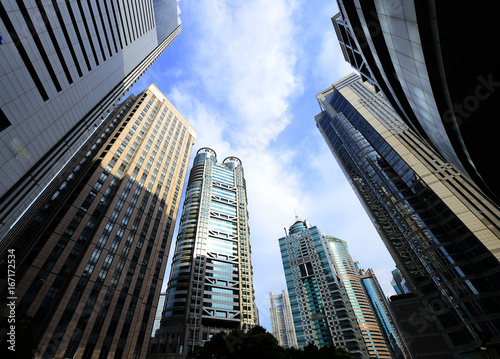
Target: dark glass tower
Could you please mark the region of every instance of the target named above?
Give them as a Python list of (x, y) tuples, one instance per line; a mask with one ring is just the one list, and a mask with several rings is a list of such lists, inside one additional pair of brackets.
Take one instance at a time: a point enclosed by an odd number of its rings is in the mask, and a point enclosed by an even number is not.
[(160, 328), (152, 342), (150, 353), (150, 357), (184, 358), (216, 333), (233, 329), (247, 330), (253, 327), (257, 322), (254, 306), (254, 296), (251, 265), (246, 188), (243, 169), (241, 161), (235, 157), (228, 157), (221, 163), (217, 162), (216, 152), (209, 148), (201, 148), (196, 154), (190, 174), (171, 270), (167, 291), (167, 296)]
[[(4, 246), (0, 258), (0, 296), (3, 315), (10, 315), (6, 302), (15, 301), (16, 328), (22, 328), (23, 318), (33, 317), (33, 327), (24, 330), (32, 333), (42, 358), (145, 358), (161, 288), (191, 150), (195, 136), (194, 130), (155, 86), (151, 85), (139, 95), (128, 98), (101, 125), (2, 242)], [(11, 293), (8, 278), (8, 254), (14, 252), (16, 261), (15, 290)]]
[(500, 300), (498, 282), (500, 271), (500, 209), (472, 183), (416, 135), (399, 117), (382, 94), (375, 92), (373, 87), (356, 75), (350, 75), (338, 81), (330, 88), (316, 95), (322, 112), (316, 116), (316, 123), (327, 143), (368, 213), (412, 292), (419, 296), (431, 313), (435, 314), (448, 341), (450, 351), (459, 356), (482, 347), (494, 354), (498, 352), (500, 341)]
[(177, 0), (145, 0), (132, 2), (123, 0), (65, 1), (0, 1), (0, 35), (2, 39), (0, 60), (0, 241), (15, 221), (85, 141), (93, 131), (125, 95), (128, 91), (165, 50), (181, 31)]
[[(465, 173), (493, 200), (500, 205), (500, 189), (496, 166), (492, 166), (489, 154), (498, 153), (497, 132), (488, 130), (494, 128), (500, 98), (498, 68), (500, 53), (487, 43), (500, 34), (497, 24), (497, 15), (500, 10), (500, 2), (481, 2), (473, 5), (468, 1), (438, 0), (421, 1), (417, 0), (377, 0), (369, 1), (337, 0), (341, 12), (332, 19), (345, 59), (360, 72), (361, 76), (382, 91), (400, 117), (457, 169)], [(469, 19), (481, 19), (476, 22)]]

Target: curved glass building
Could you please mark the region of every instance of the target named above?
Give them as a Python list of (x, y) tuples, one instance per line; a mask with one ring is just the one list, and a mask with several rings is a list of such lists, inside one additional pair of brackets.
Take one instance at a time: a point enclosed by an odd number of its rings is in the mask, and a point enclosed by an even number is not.
[(254, 299), (250, 253), (246, 187), (242, 163), (237, 157), (228, 157), (218, 164), (215, 151), (209, 148), (200, 148), (195, 156), (188, 183), (178, 236), (172, 264), (161, 326), (150, 347), (150, 357), (183, 358), (218, 332), (236, 329), (251, 329), (255, 324), (257, 319), (254, 310)]
[[(332, 19), (345, 60), (358, 70), (363, 78), (381, 90), (402, 119), (430, 144), (457, 169), (467, 174), (483, 192), (498, 204), (500, 203), (500, 190), (496, 166), (492, 166), (490, 154), (498, 153), (496, 131), (486, 130), (493, 127), (497, 116), (500, 84), (497, 72), (500, 54), (488, 45), (489, 39), (498, 35), (497, 16), (500, 6), (496, 1), (473, 4), (467, 1), (439, 0), (422, 1), (408, 0), (377, 0), (369, 1), (337, 0), (340, 12)], [(475, 23), (469, 19), (481, 19)]]

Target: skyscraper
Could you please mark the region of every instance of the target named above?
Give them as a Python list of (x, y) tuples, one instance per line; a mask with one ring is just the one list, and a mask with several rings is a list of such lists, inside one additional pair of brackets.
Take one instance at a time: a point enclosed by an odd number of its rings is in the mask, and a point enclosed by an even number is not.
[(391, 279), (391, 284), (398, 295), (401, 294), (409, 293), (409, 289), (407, 285), (406, 286), (406, 281), (401, 275), (400, 271), (396, 268), (391, 272), (393, 277), (392, 281)]
[(380, 325), (385, 333), (389, 343), (389, 345), (396, 358), (411, 358), (412, 354), (403, 336), (386, 297), (372, 269), (365, 270), (360, 267), (359, 263), (356, 263), (356, 268), (358, 269), (363, 286), (369, 298)]
[(304, 348), (308, 343), (312, 342), (320, 347), (328, 345), (339, 346), (349, 350), (357, 358), (366, 358), (368, 354), (360, 329), (347, 294), (336, 266), (325, 235), (315, 226), (311, 226), (308, 221), (297, 219), (285, 232), (286, 236), (279, 239), (280, 248), (290, 302), (297, 341), (299, 348)]
[[(194, 130), (155, 86), (151, 85), (139, 95), (128, 98), (103, 123), (40, 197), (4, 240), (8, 245), (0, 256), (1, 280), (0, 285), (3, 315), (9, 312), (4, 302), (7, 297), (14, 297), (16, 321), (20, 323), (24, 317), (32, 316), (34, 320), (32, 330), (42, 357), (120, 358), (145, 357), (158, 301), (189, 159), (195, 136)], [(16, 276), (15, 295), (8, 290), (6, 253), (13, 251), (16, 259)]]
[(237, 157), (228, 157), (219, 163), (215, 152), (209, 148), (202, 148), (197, 151), (189, 177), (167, 291), (167, 296), (160, 328), (151, 344), (150, 357), (183, 358), (218, 332), (239, 329), (245, 330), (250, 329), (255, 325), (257, 319), (254, 309), (254, 296), (251, 266), (246, 187), (242, 163)]
[(282, 289), (282, 293), (277, 295), (271, 292), (269, 293), (270, 299), (270, 314), (272, 330), (273, 335), (276, 337), (280, 345), (285, 348), (292, 348), (290, 347), (298, 348), (293, 321), (290, 303), (287, 291)]
[(2, 41), (0, 56), (0, 196), (0, 240), (14, 222), (43, 189), (132, 86), (172, 42), (181, 30), (177, 0), (150, 0), (137, 2), (100, 0), (92, 1), (62, 1), (1, 1), (0, 6), (0, 34)]
[(342, 282), (346, 290), (355, 315), (360, 327), (362, 335), (370, 357), (385, 358), (393, 358), (394, 351), (390, 345), (389, 338), (383, 330), (377, 314), (367, 293), (357, 267), (349, 253), (347, 243), (341, 239), (330, 236), (326, 236), (329, 245), (339, 274)]
[[(464, 172), (493, 200), (500, 206), (500, 187), (495, 166), (491, 166), (490, 158), (484, 153), (498, 153), (496, 131), (484, 131), (494, 126), (500, 94), (498, 89), (500, 77), (496, 77), (500, 54), (488, 45), (489, 38), (499, 34), (496, 15), (500, 10), (500, 4), (493, 2), (472, 5), (465, 1), (440, 0), (422, 1), (415, 0), (367, 1), (337, 0), (341, 12), (332, 19), (345, 59), (379, 90), (381, 90), (403, 121), (424, 138), (450, 163), (457, 169)], [(481, 19), (477, 24), (468, 19)]]
[(352, 74), (338, 81), (330, 88), (316, 95), (322, 112), (316, 116), (316, 123), (336, 159), (364, 206), (412, 292), (421, 297), (428, 307), (439, 307), (438, 319), (449, 340), (450, 350), (458, 354), (470, 352), (481, 346), (493, 352), (500, 341), (500, 300), (496, 278), (500, 275), (500, 212), (498, 207), (471, 182), (439, 155), (401, 120), (381, 93), (377, 93), (369, 83), (361, 81), (359, 76)]

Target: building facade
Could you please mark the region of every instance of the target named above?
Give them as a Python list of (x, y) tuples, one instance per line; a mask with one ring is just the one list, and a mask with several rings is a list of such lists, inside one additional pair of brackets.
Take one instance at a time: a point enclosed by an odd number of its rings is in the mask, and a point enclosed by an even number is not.
[(24, 318), (33, 317), (32, 332), (40, 352), (35, 357), (48, 358), (145, 358), (164, 274), (190, 155), (196, 134), (194, 130), (155, 86), (151, 85), (139, 95), (129, 97), (107, 118), (82, 147), (4, 240), (8, 245), (0, 257), (1, 275), (0, 287), (2, 303), (13, 295), (9, 290), (7, 274), (7, 254), (13, 251), (16, 257), (15, 313), (18, 324)]
[(429, 307), (440, 306), (438, 317), (449, 340), (450, 349), (458, 355), (484, 347), (492, 353), (497, 352), (500, 341), (500, 299), (496, 279), (500, 273), (500, 209), (470, 181), (445, 160), (417, 135), (399, 117), (381, 93), (377, 93), (368, 82), (363, 82), (359, 76), (351, 74), (338, 81), (330, 88), (316, 95), (322, 112), (316, 116), (317, 126), (365, 208), (412, 292), (418, 294)]
[(358, 270), (364, 288), (372, 305), (374, 311), (378, 319), (378, 321), (385, 334), (388, 341), (388, 344), (395, 358), (413, 358), (412, 353), (402, 333), (395, 317), (391, 309), (390, 304), (382, 289), (374, 272), (371, 268), (366, 271), (359, 266), (359, 263), (355, 263)]
[(2, 39), (0, 57), (0, 164), (0, 240), (15, 221), (71, 157), (132, 86), (172, 42), (181, 30), (177, 0), (150, 0), (131, 3), (123, 1), (72, 1), (1, 1), (0, 6), (0, 35)]
[(286, 236), (279, 239), (280, 248), (292, 313), (298, 347), (303, 348), (311, 342), (320, 347), (328, 345), (339, 346), (348, 350), (357, 358), (368, 358), (368, 353), (360, 329), (346, 290), (336, 266), (325, 235), (315, 226), (311, 226), (308, 221), (297, 219), (286, 231)]
[[(498, 89), (500, 77), (496, 76), (500, 54), (487, 45), (487, 38), (499, 34), (496, 17), (500, 7), (498, 2), (472, 6), (466, 1), (441, 0), (437, 1), (399, 0), (385, 1), (381, 0), (367, 1), (338, 0), (340, 13), (332, 19), (345, 59), (379, 90), (383, 92), (400, 117), (416, 132), (423, 137), (449, 162), (457, 169), (468, 175), (490, 199), (500, 205), (500, 186), (497, 179), (496, 170), (485, 153), (498, 153), (495, 131), (483, 131), (492, 127), (500, 97)], [(482, 19), (478, 24), (469, 23), (470, 18)], [(483, 34), (483, 38), (479, 40), (475, 34)], [(464, 44), (470, 44), (465, 50)]]
[(392, 274), (393, 279), (391, 280), (391, 284), (395, 291), (398, 295), (403, 294), (409, 293), (410, 291), (406, 283), (406, 281), (402, 276), (399, 270), (396, 268), (391, 272)]
[(185, 358), (215, 334), (223, 331), (228, 332), (234, 329), (248, 330), (254, 326), (257, 320), (255, 311), (248, 220), (246, 184), (241, 160), (235, 157), (228, 157), (218, 164), (216, 154), (211, 148), (200, 148), (195, 156), (187, 187), (179, 231), (172, 263), (162, 321), (150, 349), (149, 357)]
[(282, 289), (282, 293), (277, 295), (271, 292), (269, 293), (270, 299), (270, 313), (272, 332), (277, 339), (280, 345), (285, 348), (298, 348), (293, 321), (290, 303), (287, 291)]
[(381, 323), (364, 285), (364, 282), (360, 276), (359, 269), (349, 253), (347, 243), (343, 240), (331, 236), (327, 236), (328, 243), (332, 252), (335, 264), (343, 284), (346, 290), (355, 315), (360, 327), (361, 332), (370, 357), (379, 358), (393, 358), (395, 353), (389, 342), (389, 338), (382, 328)]

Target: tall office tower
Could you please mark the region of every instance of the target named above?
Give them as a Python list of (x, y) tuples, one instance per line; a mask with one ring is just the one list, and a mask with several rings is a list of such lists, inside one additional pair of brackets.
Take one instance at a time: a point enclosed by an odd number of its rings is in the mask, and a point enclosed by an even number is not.
[(269, 293), (270, 299), (270, 314), (272, 330), (273, 335), (276, 337), (280, 345), (285, 348), (298, 348), (298, 346), (293, 321), (290, 303), (287, 291), (282, 289), (282, 293), (277, 295), (271, 292)]
[(441, 306), (438, 317), (449, 340), (450, 349), (456, 353), (465, 353), (479, 347), (494, 351), (494, 346), (500, 344), (500, 301), (497, 278), (500, 274), (500, 209), (465, 177), (434, 151), (401, 120), (381, 93), (376, 93), (373, 87), (356, 75), (352, 74), (338, 81), (330, 88), (316, 95), (322, 112), (315, 117), (318, 127), (356, 193), (362, 202), (403, 277), (407, 279), (410, 291), (420, 295), (428, 306)]
[(396, 351), (391, 348), (389, 340), (382, 328), (370, 299), (365, 289), (357, 267), (349, 253), (347, 243), (343, 240), (330, 236), (326, 236), (329, 245), (341, 280), (346, 290), (355, 315), (360, 327), (362, 335), (370, 357), (381, 358), (393, 358)]
[[(138, 96), (129, 98), (104, 122), (41, 196), (7, 236), (9, 244), (0, 258), (0, 287), (3, 315), (10, 314), (4, 300), (14, 296), (16, 323), (29, 316), (33, 317), (33, 333), (42, 358), (73, 358), (145, 358), (162, 283), (190, 155), (195, 136), (194, 130), (155, 86), (151, 85)], [(9, 289), (7, 253), (15, 253), (16, 271), (14, 295)]]
[[(457, 169), (465, 171), (490, 198), (500, 205), (500, 187), (495, 166), (491, 166), (491, 159), (484, 153), (498, 153), (496, 131), (485, 131), (485, 129), (494, 127), (500, 99), (500, 77), (496, 76), (500, 57), (500, 52), (487, 45), (489, 37), (498, 35), (497, 17), (500, 7), (498, 2), (481, 3), (472, 7), (468, 1), (438, 0), (422, 1), (416, 0), (366, 1), (338, 0), (340, 13), (332, 19), (345, 59), (378, 89), (382, 91), (400, 117), (416, 132), (427, 140), (449, 162)], [(476, 25), (468, 19), (481, 19)]]
[(160, 328), (150, 347), (150, 357), (184, 358), (217, 333), (234, 329), (248, 330), (256, 324), (251, 266), (246, 187), (241, 160), (235, 157), (228, 157), (218, 164), (216, 154), (211, 148), (200, 148), (195, 156), (187, 187), (167, 291), (167, 296)]
[(0, 179), (0, 240), (15, 221), (77, 150), (132, 86), (172, 42), (181, 30), (177, 0), (148, 0), (136, 2), (99, 0), (89, 1), (12, 1), (0, 1)]
[(392, 273), (393, 279), (391, 280), (391, 284), (395, 291), (398, 295), (401, 294), (409, 293), (410, 291), (406, 283), (406, 281), (402, 276), (399, 270), (396, 268), (390, 273)]
[(286, 236), (279, 239), (280, 248), (287, 285), (298, 347), (303, 349), (310, 341), (320, 347), (328, 345), (339, 346), (347, 349), (357, 358), (365, 358), (368, 354), (360, 329), (347, 294), (337, 269), (325, 235), (315, 226), (311, 226), (308, 221), (297, 219), (285, 232)]
[(366, 271), (360, 267), (359, 263), (356, 263), (356, 268), (358, 269), (363, 286), (366, 292), (381, 326), (388, 339), (390, 347), (396, 358), (412, 358), (411, 352), (399, 327), (392, 311), (389, 303), (375, 275), (374, 271), (370, 268)]

